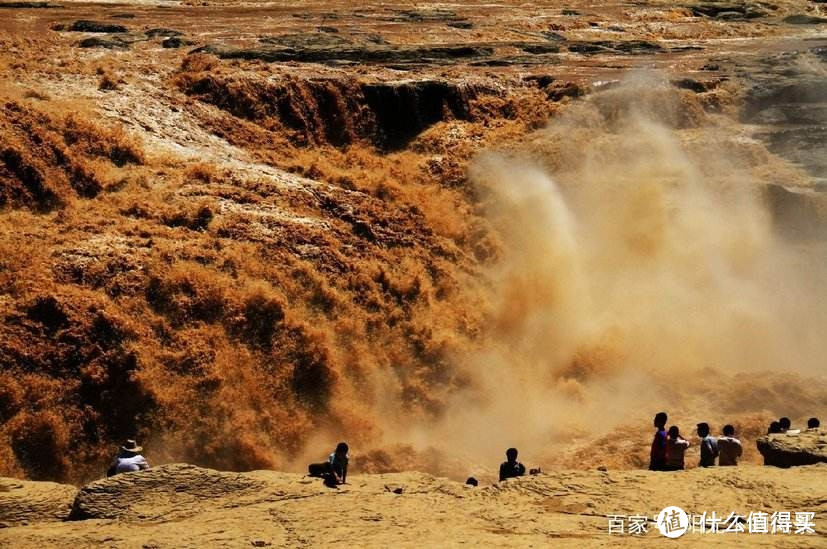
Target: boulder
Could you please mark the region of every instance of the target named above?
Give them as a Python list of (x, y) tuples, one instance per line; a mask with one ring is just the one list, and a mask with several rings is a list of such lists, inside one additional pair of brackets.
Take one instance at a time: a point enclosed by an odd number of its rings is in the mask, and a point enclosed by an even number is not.
[(170, 513), (188, 515), (196, 514), (206, 506), (230, 495), (236, 497), (254, 494), (265, 487), (265, 483), (242, 473), (222, 472), (186, 464), (168, 464), (137, 472), (120, 474), (93, 482), (81, 488), (74, 500), (69, 520), (82, 520), (92, 518), (138, 520), (156, 520), (170, 517)]
[(42, 522), (64, 521), (69, 515), (73, 501), (78, 490), (73, 486), (49, 482), (34, 482), (0, 477), (0, 528), (18, 526)]
[(827, 463), (827, 431), (821, 430), (819, 431), (804, 431), (798, 434), (776, 434), (760, 437), (757, 441), (758, 450), (763, 455), (766, 465), (787, 468), (794, 466), (809, 465), (820, 463)]

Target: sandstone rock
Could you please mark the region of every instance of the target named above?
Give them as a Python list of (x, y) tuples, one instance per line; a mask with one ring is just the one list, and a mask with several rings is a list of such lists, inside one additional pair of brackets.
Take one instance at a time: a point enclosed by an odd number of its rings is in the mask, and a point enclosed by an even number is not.
[(805, 431), (798, 434), (777, 434), (760, 437), (757, 441), (758, 449), (765, 459), (765, 464), (786, 468), (794, 466), (811, 465), (818, 463), (827, 463), (827, 432), (822, 431)]
[(73, 486), (49, 482), (35, 482), (6, 478), (0, 478), (0, 528), (24, 525), (34, 523), (58, 521), (65, 520), (69, 515), (74, 497), (77, 493), (77, 489)]
[[(231, 494), (237, 497), (254, 493), (264, 487), (264, 483), (239, 473), (221, 472), (186, 464), (169, 464), (134, 473), (124, 473), (90, 483), (79, 490), (72, 506), (70, 520), (80, 520), (94, 518), (120, 518), (134, 520), (150, 520), (169, 515), (170, 508), (179, 510), (183, 513), (196, 513), (203, 505)], [(164, 508), (158, 505), (159, 500), (164, 502)]]

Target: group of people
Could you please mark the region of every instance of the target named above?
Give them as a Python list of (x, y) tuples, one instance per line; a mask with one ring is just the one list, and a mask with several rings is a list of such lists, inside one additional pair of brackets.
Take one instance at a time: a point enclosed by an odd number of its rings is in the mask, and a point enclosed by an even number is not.
[[(657, 429), (651, 447), (649, 469), (655, 471), (675, 471), (685, 469), (685, 451), (690, 445), (690, 441), (682, 437), (678, 427), (674, 425), (665, 430), (668, 419), (666, 412), (658, 412), (654, 419), (654, 425)], [(722, 466), (737, 466), (743, 451), (741, 441), (735, 437), (735, 429), (733, 425), (728, 424), (723, 427), (721, 436), (716, 437), (711, 435), (710, 427), (707, 422), (697, 423), (697, 434), (700, 441), (700, 456), (699, 467), (709, 467), (717, 465)], [(789, 418), (784, 417), (771, 423), (768, 434), (780, 433), (797, 434), (801, 430), (792, 430)], [(816, 418), (809, 418), (807, 429), (814, 430), (819, 428), (821, 422)]]
[[(657, 429), (651, 447), (649, 469), (655, 471), (676, 471), (685, 469), (685, 450), (691, 446), (690, 441), (682, 437), (678, 426), (673, 425), (666, 429), (668, 418), (666, 411), (655, 414), (654, 425)], [(736, 466), (743, 452), (741, 441), (735, 437), (735, 428), (728, 424), (723, 427), (721, 436), (712, 436), (709, 423), (697, 423), (697, 433), (700, 443), (700, 467), (718, 466)], [(341, 441), (325, 462), (309, 464), (308, 476), (322, 478), (325, 485), (332, 487), (346, 483), (349, 458), (349, 445)], [(130, 438), (122, 445), (107, 472), (107, 476), (146, 469), (150, 466), (142, 453), (142, 447)], [(512, 447), (506, 450), (506, 461), (499, 466), (499, 481), (526, 475), (526, 467), (518, 461), (518, 450)], [(768, 434), (799, 434), (801, 429), (793, 429), (789, 418), (783, 417), (769, 425)], [(821, 426), (818, 418), (810, 418), (807, 423), (807, 430), (817, 430)], [(466, 483), (476, 486), (478, 482), (472, 476)], [(540, 469), (531, 469), (530, 474), (540, 473)]]
[[(800, 433), (801, 429), (792, 429), (791, 420), (785, 416), (776, 421), (771, 422), (767, 433), (768, 435), (775, 434), (789, 434), (791, 435)], [(808, 420), (807, 425), (807, 430), (810, 431), (819, 429), (820, 425), (820, 419), (813, 417)]]

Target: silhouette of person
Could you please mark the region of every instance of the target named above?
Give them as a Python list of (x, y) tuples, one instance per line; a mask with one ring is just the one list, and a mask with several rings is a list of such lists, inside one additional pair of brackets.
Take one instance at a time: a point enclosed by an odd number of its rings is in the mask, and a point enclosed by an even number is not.
[(699, 466), (704, 467), (715, 466), (715, 461), (718, 456), (718, 452), (717, 439), (710, 434), (710, 428), (708, 424), (704, 422), (697, 424), (697, 433), (701, 441)]
[(668, 417), (666, 412), (658, 412), (654, 419), (654, 425), (657, 429), (651, 446), (649, 470), (658, 471), (666, 470), (667, 444), (667, 434), (665, 427)]
[(810, 431), (818, 430), (820, 426), (820, 422), (818, 418), (814, 417), (808, 419), (807, 424), (807, 430)]
[(769, 426), (767, 435), (768, 434), (777, 434), (782, 433), (781, 423), (777, 421), (773, 421)]
[(502, 481), (511, 478), (522, 476), (524, 475), (526, 470), (523, 464), (517, 461), (518, 451), (516, 448), (509, 448), (506, 452), (507, 461), (502, 463), (499, 470), (499, 480)]
[(786, 433), (791, 427), (791, 420), (787, 417), (783, 417), (779, 419), (779, 423), (781, 431), (779, 432)]

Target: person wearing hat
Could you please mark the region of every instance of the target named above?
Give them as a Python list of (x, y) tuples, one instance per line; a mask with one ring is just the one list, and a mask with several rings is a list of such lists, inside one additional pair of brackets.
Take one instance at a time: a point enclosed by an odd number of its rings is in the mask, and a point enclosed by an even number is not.
[(136, 440), (128, 439), (120, 449), (118, 454), (107, 472), (107, 476), (111, 476), (120, 473), (144, 470), (149, 468), (147, 460), (141, 455), (142, 447), (136, 444)]

